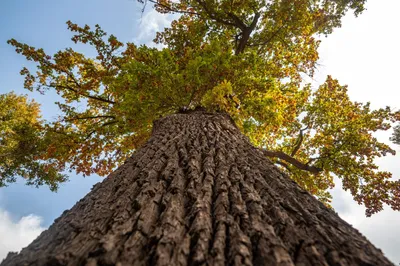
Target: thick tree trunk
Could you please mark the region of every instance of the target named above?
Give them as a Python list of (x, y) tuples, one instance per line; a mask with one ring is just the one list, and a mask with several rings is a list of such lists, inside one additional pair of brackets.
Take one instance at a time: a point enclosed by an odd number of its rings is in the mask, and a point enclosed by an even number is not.
[(227, 115), (198, 112), (172, 115), (155, 122), (151, 139), (118, 169), (102, 182), (94, 186), (90, 193), (59, 218), (30, 245), (18, 254), (11, 252), (1, 265), (169, 265), (389, 265), (393, 265), (366, 238), (281, 172), (257, 149), (242, 135)]

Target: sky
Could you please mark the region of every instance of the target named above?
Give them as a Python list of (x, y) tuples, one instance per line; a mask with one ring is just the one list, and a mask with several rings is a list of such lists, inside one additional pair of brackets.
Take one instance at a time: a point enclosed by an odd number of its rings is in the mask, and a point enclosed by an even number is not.
[[(53, 104), (56, 95), (39, 95), (35, 93), (29, 93), (23, 89), (23, 79), (18, 73), (23, 66), (33, 66), (6, 44), (7, 39), (13, 38), (36, 47), (42, 47), (50, 54), (67, 47), (72, 47), (88, 55), (93, 54), (93, 50), (81, 45), (76, 46), (70, 41), (71, 35), (64, 24), (68, 20), (81, 25), (87, 24), (92, 26), (98, 23), (107, 32), (116, 35), (122, 42), (150, 43), (156, 31), (168, 26), (172, 16), (161, 16), (148, 7), (142, 15), (141, 10), (142, 6), (135, 0), (73, 0), (65, 1), (43, 0), (0, 0), (0, 93), (14, 92), (27, 94), (41, 104), (44, 119), (53, 119), (59, 110)], [(400, 37), (397, 33), (400, 25), (400, 18), (397, 13), (400, 8), (400, 0), (367, 0), (367, 10), (357, 18), (351, 15), (344, 17), (343, 26), (327, 37), (322, 37), (318, 70), (312, 82), (314, 87), (323, 82), (328, 74), (339, 80), (342, 85), (347, 84), (351, 100), (361, 102), (370, 102), (373, 108), (389, 106), (400, 110), (400, 86), (398, 82), (400, 55), (398, 51)], [(70, 181), (62, 185), (57, 193), (50, 192), (47, 187), (38, 188), (27, 186), (21, 180), (5, 188), (0, 188), (0, 261), (10, 251), (17, 251), (26, 246), (44, 230), (65, 210), (70, 208), (80, 199), (88, 193), (93, 185), (102, 179), (97, 176), (86, 177), (70, 175)], [(387, 208), (383, 211), (367, 219), (364, 214), (364, 208), (353, 201), (349, 193), (342, 190), (339, 181), (333, 191), (333, 206), (340, 216), (360, 231), (391, 260), (396, 264), (400, 263), (400, 213)], [(395, 177), (400, 177), (400, 155), (380, 159), (378, 163), (380, 169), (392, 172)], [(389, 143), (390, 132), (376, 134), (379, 140)], [(398, 152), (400, 154), (400, 146), (393, 146)]]

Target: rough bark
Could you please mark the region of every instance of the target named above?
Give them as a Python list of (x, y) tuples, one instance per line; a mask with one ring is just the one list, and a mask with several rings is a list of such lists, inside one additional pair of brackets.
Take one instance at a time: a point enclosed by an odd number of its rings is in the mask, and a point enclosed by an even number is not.
[(1, 265), (169, 265), (393, 265), (383, 254), (355, 229), (281, 172), (256, 148), (242, 135), (227, 115), (194, 112), (185, 114), (175, 114), (155, 122), (152, 136), (149, 141), (119, 168), (102, 182), (95, 185), (90, 193), (81, 200), (70, 210), (63, 213), (48, 230), (44, 231), (34, 242), (17, 254), (11, 252)]

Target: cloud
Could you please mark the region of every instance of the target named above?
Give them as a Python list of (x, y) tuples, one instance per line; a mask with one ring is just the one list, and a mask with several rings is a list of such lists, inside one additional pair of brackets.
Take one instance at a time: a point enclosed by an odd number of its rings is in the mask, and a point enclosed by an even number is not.
[(10, 251), (17, 252), (31, 243), (45, 228), (41, 227), (42, 219), (41, 217), (31, 214), (23, 217), (19, 220), (15, 222), (11, 217), (10, 213), (0, 208), (0, 262), (5, 258)]
[(400, 229), (399, 225), (400, 217), (400, 213), (397, 211), (393, 211), (388, 206), (385, 210), (380, 213), (374, 215), (370, 218), (364, 218), (356, 228), (368, 238), (376, 247), (381, 248), (384, 254), (397, 266), (400, 262), (400, 252), (399, 254), (400, 240), (399, 236), (400, 234)]
[(398, 221), (400, 221), (400, 212), (392, 210), (390, 207), (386, 206), (385, 210), (373, 215), (370, 217), (365, 217), (365, 207), (359, 205), (353, 200), (349, 191), (343, 191), (340, 180), (336, 179), (336, 187), (331, 191), (333, 198), (332, 204), (339, 216), (361, 232), (362, 234), (378, 248), (382, 250), (386, 257), (391, 260), (395, 264), (400, 263), (400, 254), (398, 251), (400, 244), (400, 228), (398, 225)]
[(163, 45), (156, 44), (152, 41), (155, 37), (157, 32), (161, 31), (165, 28), (170, 26), (172, 20), (178, 17), (177, 15), (165, 14), (158, 13), (155, 9), (149, 7), (142, 15), (138, 20), (138, 35), (134, 39), (134, 41), (143, 44), (153, 47), (162, 48)]

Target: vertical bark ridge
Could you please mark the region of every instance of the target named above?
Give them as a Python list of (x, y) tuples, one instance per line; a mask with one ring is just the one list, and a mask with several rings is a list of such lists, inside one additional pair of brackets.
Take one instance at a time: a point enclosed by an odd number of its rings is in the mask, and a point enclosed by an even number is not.
[(171, 115), (155, 122), (152, 135), (148, 142), (119, 168), (102, 182), (94, 186), (91, 192), (81, 200), (70, 210), (63, 213), (48, 230), (44, 231), (34, 242), (18, 254), (11, 252), (1, 265), (183, 265), (384, 265), (393, 265), (366, 238), (281, 172), (257, 149), (242, 135), (228, 116), (224, 114), (212, 114), (198, 111), (193, 113)]

